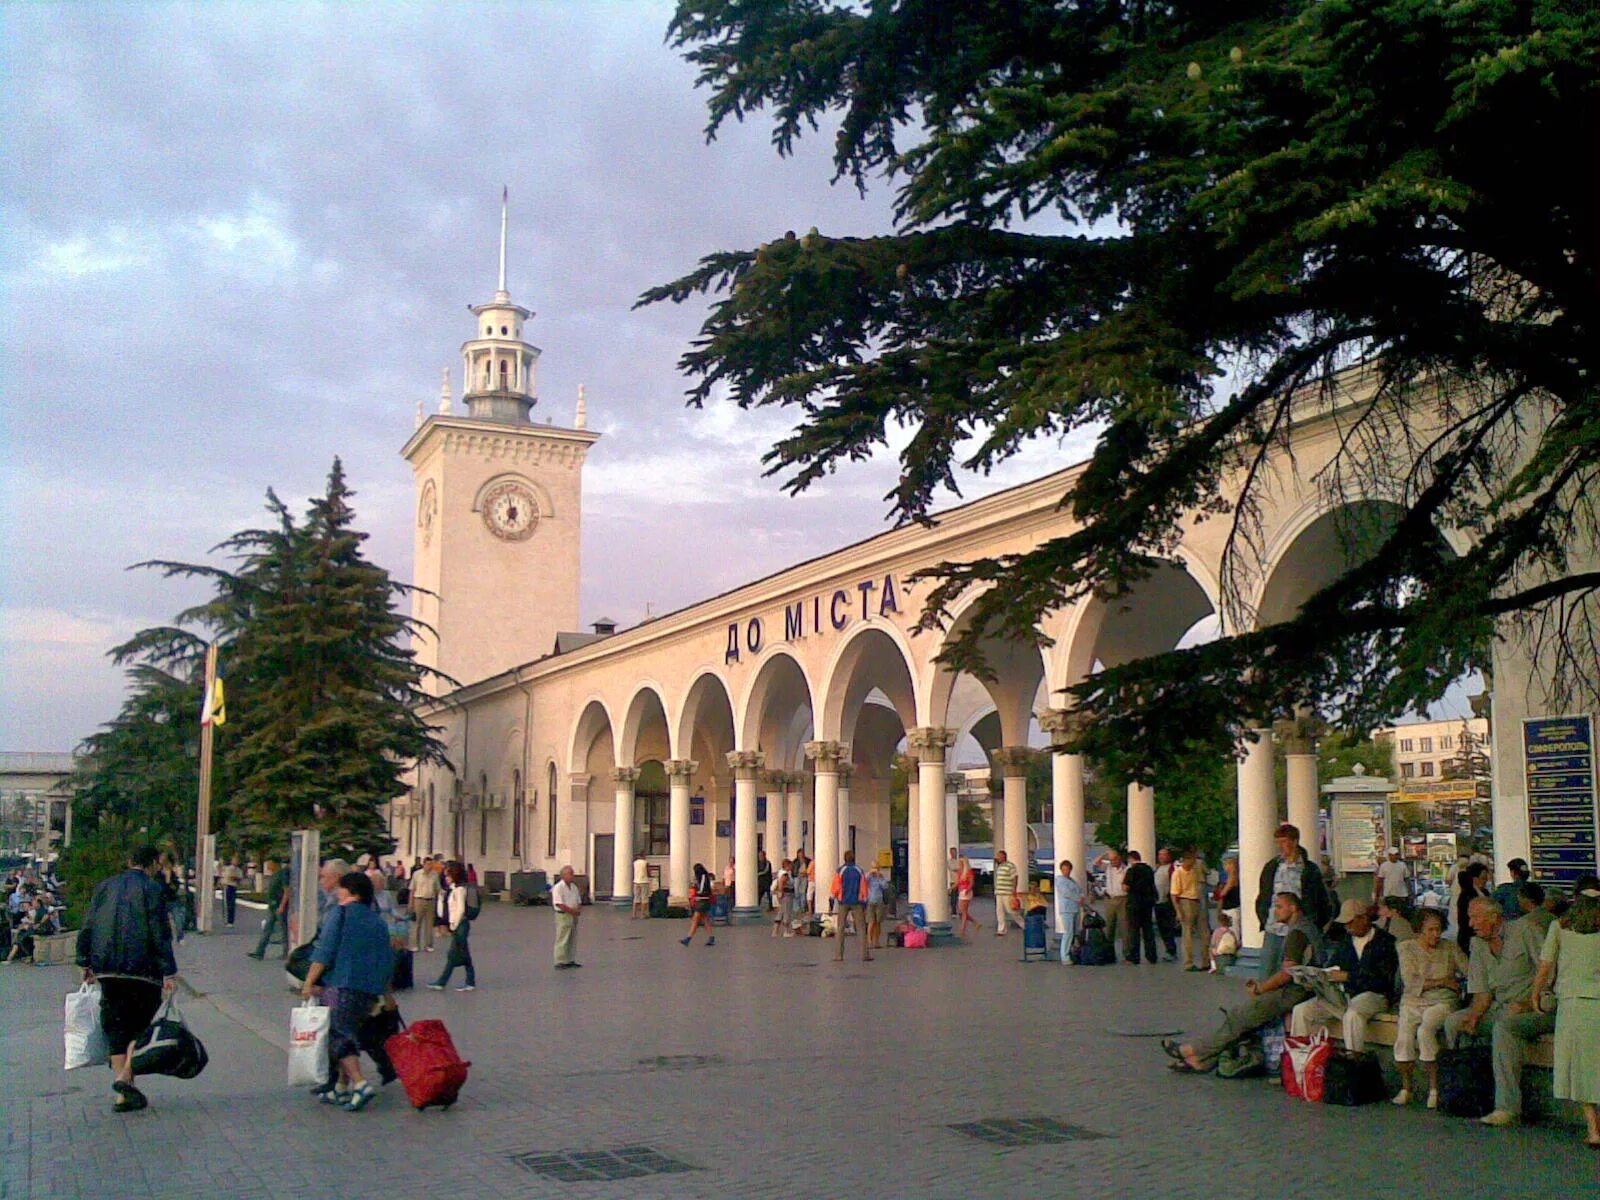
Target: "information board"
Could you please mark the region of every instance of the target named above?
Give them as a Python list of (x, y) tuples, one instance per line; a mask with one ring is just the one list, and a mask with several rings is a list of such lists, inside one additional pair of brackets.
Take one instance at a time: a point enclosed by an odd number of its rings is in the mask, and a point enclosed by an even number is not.
[(1332, 827), (1335, 867), (1341, 874), (1373, 872), (1388, 843), (1388, 807), (1386, 801), (1338, 798), (1332, 801)]
[(1531, 870), (1535, 881), (1570, 886), (1579, 876), (1596, 871), (1600, 829), (1597, 825), (1594, 724), (1591, 716), (1524, 718), (1523, 723)]

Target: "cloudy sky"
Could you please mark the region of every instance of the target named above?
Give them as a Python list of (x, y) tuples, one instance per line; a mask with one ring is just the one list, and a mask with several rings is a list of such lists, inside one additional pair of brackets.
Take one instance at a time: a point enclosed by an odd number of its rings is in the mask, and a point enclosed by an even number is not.
[[(698, 307), (629, 310), (644, 288), (679, 275), (709, 250), (748, 247), (792, 229), (861, 234), (888, 228), (888, 198), (829, 184), (826, 133), (788, 162), (776, 158), (763, 123), (731, 128), (709, 146), (691, 68), (663, 44), (668, 3), (302, 5), (8, 4), (0, 7), (0, 67), (7, 82), (0, 170), (0, 408), (6, 461), (0, 495), (0, 749), (67, 749), (116, 712), (123, 684), (105, 649), (195, 599), (193, 591), (127, 566), (148, 557), (199, 558), (228, 533), (255, 521), (268, 486), (297, 504), (320, 489), (333, 456), (343, 457), (375, 560), (409, 579), (413, 503), (410, 470), (399, 457), (419, 399), (434, 403), (442, 366), (460, 383), (458, 346), (473, 330), (465, 305), (491, 298), (501, 185), (512, 192), (510, 291), (536, 313), (542, 413), (567, 423), (579, 383), (587, 385), (592, 425), (606, 433), (586, 468), (584, 613), (635, 621), (882, 529), (892, 461), (860, 469), (797, 501), (761, 475), (759, 455), (784, 428), (781, 417), (685, 409), (676, 361), (699, 324)], [(1081, 447), (1041, 446), (1000, 475), (965, 488), (971, 497), (1081, 457)]]

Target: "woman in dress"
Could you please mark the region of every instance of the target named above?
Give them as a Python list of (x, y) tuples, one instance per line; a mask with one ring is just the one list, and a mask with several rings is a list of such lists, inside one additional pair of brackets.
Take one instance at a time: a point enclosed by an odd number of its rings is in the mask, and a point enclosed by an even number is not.
[(1543, 1012), (1553, 979), (1557, 1000), (1554, 1056), (1555, 1062), (1553, 1095), (1580, 1103), (1586, 1120), (1585, 1145), (1600, 1150), (1600, 878), (1590, 875), (1577, 881), (1573, 905), (1562, 919), (1552, 924), (1543, 949), (1532, 996), (1535, 1010)]
[(976, 873), (965, 855), (959, 857), (956, 878), (958, 914), (961, 920), (956, 935), (964, 937), (968, 924), (977, 924), (970, 914), (970, 906), (975, 892), (976, 880)]

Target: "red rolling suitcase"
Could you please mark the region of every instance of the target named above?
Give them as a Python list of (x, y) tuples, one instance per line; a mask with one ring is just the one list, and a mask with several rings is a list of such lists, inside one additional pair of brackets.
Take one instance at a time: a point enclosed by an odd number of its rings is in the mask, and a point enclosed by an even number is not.
[(432, 1106), (447, 1108), (454, 1103), (468, 1075), (470, 1064), (461, 1059), (443, 1022), (436, 1020), (423, 1020), (410, 1025), (388, 1039), (384, 1046), (413, 1106), (420, 1110)]

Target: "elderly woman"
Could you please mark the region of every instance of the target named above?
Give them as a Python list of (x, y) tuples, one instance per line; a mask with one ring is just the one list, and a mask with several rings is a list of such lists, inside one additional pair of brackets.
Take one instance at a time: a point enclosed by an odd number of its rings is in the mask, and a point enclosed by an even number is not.
[(376, 909), (371, 881), (363, 871), (349, 871), (340, 877), (333, 891), (334, 905), (322, 921), (302, 993), (307, 1000), (323, 988), (331, 1009), (329, 1054), (339, 1071), (328, 1088), (319, 1092), (319, 1098), (355, 1112), (369, 1104), (377, 1092), (365, 1078), (360, 1065), (360, 1028), (382, 997), (393, 1000), (390, 984), (395, 962), (387, 924)]
[(1554, 992), (1559, 1002), (1556, 1010), (1554, 1096), (1577, 1101), (1582, 1107), (1587, 1125), (1585, 1145), (1600, 1150), (1600, 878), (1590, 875), (1576, 882), (1574, 902), (1565, 916), (1551, 926), (1545, 942), (1532, 994), (1535, 1011), (1542, 1011), (1554, 976)]
[(1428, 1073), (1427, 1108), (1437, 1108), (1439, 1099), (1437, 1060), (1441, 1030), (1448, 1015), (1461, 1005), (1461, 977), (1467, 972), (1468, 960), (1455, 941), (1444, 938), (1446, 919), (1437, 909), (1422, 910), (1416, 936), (1398, 944), (1399, 971), (1403, 990), (1399, 1010), (1398, 1030), (1393, 1055), (1403, 1083), (1392, 1103), (1403, 1106), (1413, 1099), (1414, 1063), (1420, 1057)]

